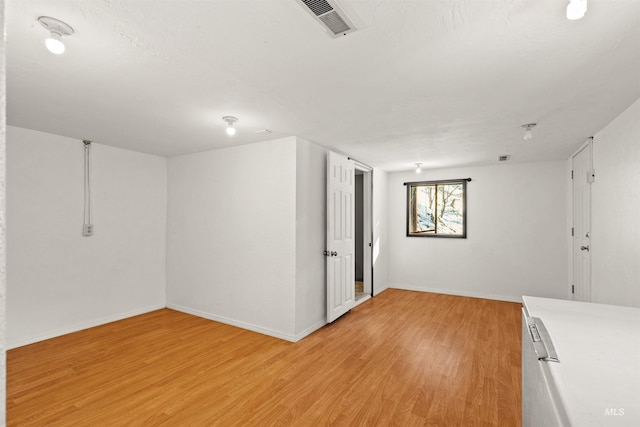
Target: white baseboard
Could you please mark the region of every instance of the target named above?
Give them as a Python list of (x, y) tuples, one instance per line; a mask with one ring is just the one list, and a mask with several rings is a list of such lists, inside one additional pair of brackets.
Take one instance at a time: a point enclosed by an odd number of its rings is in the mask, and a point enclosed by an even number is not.
[(303, 331), (295, 335), (295, 341), (293, 342), (296, 342), (307, 336), (326, 325), (327, 324), (326, 319), (322, 319), (324, 320), (319, 321), (307, 328)]
[(375, 286), (374, 289), (373, 296), (376, 296), (389, 288), (388, 286), (380, 289), (375, 289)]
[(410, 286), (394, 284), (390, 284), (389, 288), (414, 291), (435, 293), (442, 294), (471, 297), (476, 298), (487, 299), (510, 302), (522, 303), (522, 297), (515, 297), (480, 293), (461, 291), (454, 291), (446, 289), (431, 288)]
[(354, 308), (363, 303), (366, 301), (371, 299), (371, 295), (367, 295), (357, 300), (356, 300), (353, 307), (355, 307)]
[(94, 320), (80, 323), (64, 328), (47, 332), (43, 334), (7, 343), (7, 349), (12, 349), (64, 335), (82, 330), (87, 329), (120, 320), (154, 311), (165, 308), (165, 304), (158, 304), (122, 313), (104, 317)]
[(255, 332), (281, 339), (292, 342), (295, 342), (300, 339), (296, 335), (285, 333), (260, 326), (220, 316), (210, 313), (175, 304), (167, 304), (167, 308), (182, 312), (203, 318), (215, 321), (237, 327)]

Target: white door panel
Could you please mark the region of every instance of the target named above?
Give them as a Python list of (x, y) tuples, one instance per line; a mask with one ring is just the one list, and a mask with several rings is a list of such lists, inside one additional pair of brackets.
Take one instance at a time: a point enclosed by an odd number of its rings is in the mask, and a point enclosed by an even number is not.
[(573, 204), (573, 237), (572, 241), (574, 300), (590, 302), (591, 298), (591, 245), (590, 241), (591, 211), (591, 186), (589, 178), (591, 171), (591, 143), (589, 143), (572, 158), (573, 178), (572, 182)]
[(327, 321), (332, 322), (354, 306), (354, 286), (355, 282), (354, 261), (355, 244), (354, 239), (354, 186), (355, 169), (353, 161), (330, 151), (328, 158), (327, 186)]

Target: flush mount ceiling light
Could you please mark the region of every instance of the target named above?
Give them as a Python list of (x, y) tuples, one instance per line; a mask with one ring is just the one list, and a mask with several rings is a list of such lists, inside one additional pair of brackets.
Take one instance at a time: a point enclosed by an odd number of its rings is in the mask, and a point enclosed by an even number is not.
[(221, 118), (227, 123), (226, 133), (231, 136), (235, 135), (236, 131), (234, 125), (238, 120), (238, 118), (231, 116), (225, 116)]
[(40, 16), (38, 20), (42, 26), (50, 32), (50, 36), (46, 40), (45, 45), (49, 51), (55, 54), (62, 54), (65, 50), (65, 46), (61, 39), (64, 36), (72, 35), (74, 32), (73, 28), (67, 24), (55, 18), (44, 16)]
[(572, 20), (577, 20), (583, 18), (587, 10), (587, 0), (570, 0), (570, 2), (566, 9), (566, 13), (567, 19)]
[(415, 163), (416, 167), (415, 172), (418, 174), (422, 173), (421, 172), (421, 167), (422, 163)]
[(527, 141), (532, 139), (533, 138), (532, 129), (538, 125), (535, 123), (529, 123), (531, 124), (526, 124), (521, 126), (525, 131), (523, 138), (523, 139)]

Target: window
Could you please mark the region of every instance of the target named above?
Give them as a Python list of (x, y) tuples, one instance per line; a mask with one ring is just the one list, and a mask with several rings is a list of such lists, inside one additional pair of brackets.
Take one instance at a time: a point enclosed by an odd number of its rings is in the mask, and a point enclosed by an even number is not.
[(466, 238), (466, 183), (472, 179), (467, 178), (466, 179), (439, 181), (431, 181), (404, 183), (407, 187), (407, 236), (432, 237)]

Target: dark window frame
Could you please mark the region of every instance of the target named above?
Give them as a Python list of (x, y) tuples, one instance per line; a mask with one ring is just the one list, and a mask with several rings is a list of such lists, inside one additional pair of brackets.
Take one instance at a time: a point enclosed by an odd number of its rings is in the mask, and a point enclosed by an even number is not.
[[(467, 182), (471, 181), (471, 178), (464, 178), (462, 179), (439, 180), (429, 181), (425, 181), (407, 182), (403, 184), (407, 187), (406, 196), (406, 236), (411, 237), (449, 238), (458, 238), (467, 239)], [(463, 203), (462, 216), (462, 234), (438, 234), (437, 232), (431, 233), (411, 233), (410, 229), (411, 217), (412, 213), (411, 206), (411, 191), (412, 187), (429, 186), (446, 185), (448, 184), (462, 184), (462, 199)]]

